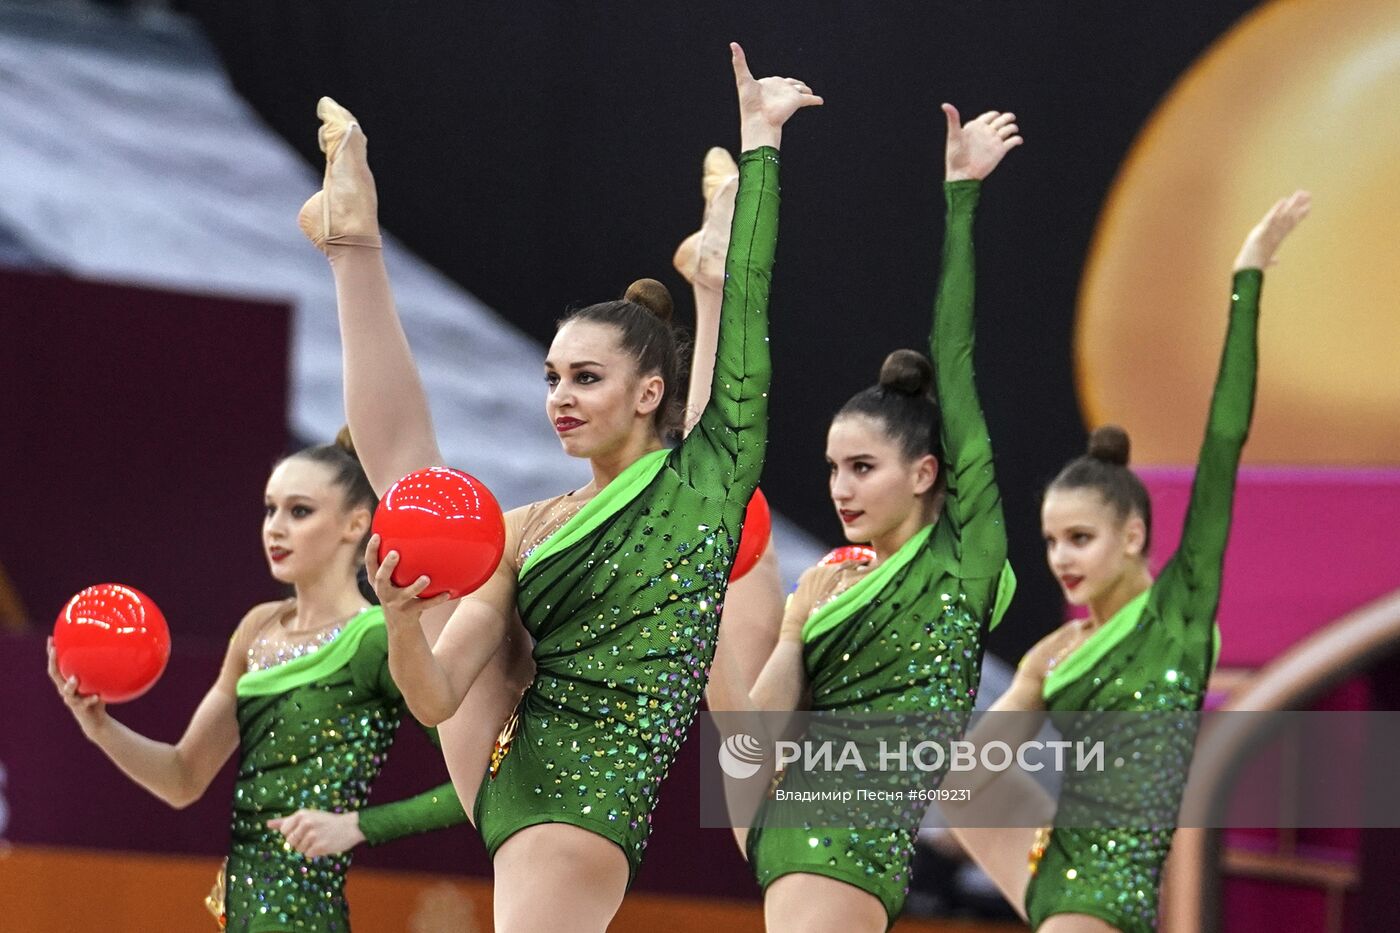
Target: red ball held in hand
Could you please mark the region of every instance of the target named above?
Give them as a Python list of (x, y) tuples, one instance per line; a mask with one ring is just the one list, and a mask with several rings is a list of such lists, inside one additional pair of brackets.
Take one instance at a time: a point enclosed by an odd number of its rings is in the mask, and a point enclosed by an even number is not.
[(419, 598), (429, 598), (445, 592), (455, 599), (476, 590), (494, 574), (504, 551), (505, 537), (504, 519), (498, 503), (485, 485), (467, 473), (445, 467), (435, 467), (407, 474), (390, 487), (381, 500), (372, 523), (372, 531), (381, 537), (377, 556), (381, 562), (390, 551), (398, 551), (400, 560), (391, 577), (395, 586), (408, 587), (421, 575), (429, 576), (430, 584)]
[(771, 514), (767, 501), (760, 489), (756, 489), (746, 509), (743, 529), (730, 574), (730, 582), (737, 581), (751, 570), (765, 551), (771, 536)]
[(874, 560), (877, 555), (873, 548), (863, 545), (844, 545), (833, 549), (819, 561), (819, 566), (827, 566), (849, 562), (861, 562)]
[(96, 694), (108, 703), (120, 703), (139, 697), (152, 687), (165, 669), (170, 653), (170, 637), (166, 620), (154, 601), (137, 589), (119, 584), (100, 584), (84, 589), (70, 599), (56, 620), (53, 639), (57, 668), (64, 678), (77, 677), (79, 694)]

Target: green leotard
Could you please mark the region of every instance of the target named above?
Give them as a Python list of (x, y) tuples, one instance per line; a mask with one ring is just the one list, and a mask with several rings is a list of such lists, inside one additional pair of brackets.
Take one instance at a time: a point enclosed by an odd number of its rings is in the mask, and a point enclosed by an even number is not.
[[(1059, 797), (1055, 828), (1026, 893), (1026, 909), (1034, 928), (1054, 914), (1077, 913), (1098, 917), (1127, 933), (1156, 930), (1160, 871), (1169, 851), (1194, 744), (1193, 714), (1200, 710), (1217, 651), (1216, 616), (1238, 464), (1251, 419), (1257, 370), (1257, 322), (1262, 273), (1253, 269), (1235, 273), (1228, 331), (1179, 548), (1149, 589), (1127, 604), (1044, 679), (1043, 696), (1065, 738), (1074, 741), (1097, 724), (1102, 739), (1104, 721), (1093, 712), (1152, 713), (1152, 717), (1125, 717), (1109, 743), (1126, 764), (1103, 772), (1069, 770)], [(1103, 828), (1102, 813), (1118, 811), (1134, 814), (1132, 828)]]
[[(940, 517), (853, 585), (816, 607), (803, 626), (804, 662), (814, 712), (857, 714), (935, 713), (909, 722), (913, 741), (957, 739), (973, 706), (979, 684), (984, 630), (998, 621), (1015, 587), (1009, 570), (1001, 497), (994, 476), (991, 444), (976, 391), (973, 366), (975, 272), (971, 231), (981, 182), (958, 181), (945, 184), (948, 211), (941, 277), (931, 337), (947, 492)], [(764, 827), (764, 818), (783, 805), (767, 800), (748, 836), (748, 856), (762, 887), (789, 873), (813, 873), (850, 883), (880, 898), (893, 924), (907, 895), (914, 836), (926, 803), (866, 809), (845, 802), (831, 816), (844, 822), (828, 823), (815, 814), (796, 829), (790, 820)], [(812, 775), (795, 769), (784, 775), (780, 787), (796, 792), (815, 789)], [(942, 777), (931, 773), (922, 781), (925, 787)], [(908, 788), (908, 773), (891, 778)]]
[(305, 807), (331, 812), (359, 811), (361, 830), (370, 844), (466, 822), (466, 814), (449, 782), (410, 799), (367, 807), (372, 783), (385, 761), (405, 705), (388, 669), (387, 637), (382, 610), (375, 606), (352, 619), (334, 639), (314, 652), (242, 676), (236, 685), (241, 752), (233, 800), (231, 844), (226, 877), (226, 909), (229, 931), (346, 931), (350, 929), (344, 883), (351, 853), (306, 859), (265, 823)]
[(517, 608), (536, 643), (533, 654), (537, 671), (502, 739), (505, 755), (482, 784), (475, 806), (477, 826), (492, 854), (515, 832), (533, 825), (555, 822), (577, 825), (618, 843), (629, 861), (629, 883), (640, 863), (660, 785), (694, 717), (713, 656), (721, 606), (747, 503), (757, 485), (763, 463), (770, 375), (767, 310), (779, 204), (777, 151), (766, 147), (743, 153), (728, 257), (711, 399), (695, 428), (676, 449), (653, 451), (627, 468), (527, 558), (518, 575)]

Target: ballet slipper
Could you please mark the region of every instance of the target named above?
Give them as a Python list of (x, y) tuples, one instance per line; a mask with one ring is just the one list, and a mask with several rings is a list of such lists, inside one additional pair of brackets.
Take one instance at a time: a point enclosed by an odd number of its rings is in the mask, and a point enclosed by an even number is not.
[(702, 171), (702, 196), (708, 205), (715, 193), (728, 178), (738, 175), (739, 169), (731, 154), (722, 147), (712, 147), (704, 156)]
[(720, 147), (714, 147), (707, 152), (703, 163), (702, 189), (706, 202), (701, 229), (684, 239), (673, 256), (673, 265), (691, 284), (718, 289), (722, 287), (725, 261), (734, 209), (734, 201), (737, 190), (738, 168), (729, 153)]
[(301, 208), (297, 217), (300, 230), (324, 253), (331, 246), (341, 245), (380, 248), (382, 244), (377, 221), (377, 196), (374, 181), (367, 162), (367, 142), (364, 132), (352, 114), (329, 97), (322, 97), (317, 106), (317, 115), (323, 121), (318, 133), (318, 143), (327, 157), (322, 190), (312, 195)]

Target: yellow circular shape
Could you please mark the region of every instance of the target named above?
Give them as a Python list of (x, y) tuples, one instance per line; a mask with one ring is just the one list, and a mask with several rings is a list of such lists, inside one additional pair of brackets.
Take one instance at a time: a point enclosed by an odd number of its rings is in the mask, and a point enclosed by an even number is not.
[(1098, 226), (1079, 297), (1075, 350), (1081, 400), (1089, 423), (1117, 422), (1130, 429), (1136, 463), (1191, 463), (1199, 447), (1225, 330), (1232, 262), (1246, 233), (1277, 199), (1301, 187), (1313, 193), (1313, 212), (1283, 246), (1278, 266), (1266, 272), (1262, 303), (1258, 402), (1246, 458), (1255, 462), (1354, 465), (1400, 465), (1400, 3), (1390, 0), (1278, 0), (1249, 15), (1196, 62), (1153, 114), (1119, 173)]

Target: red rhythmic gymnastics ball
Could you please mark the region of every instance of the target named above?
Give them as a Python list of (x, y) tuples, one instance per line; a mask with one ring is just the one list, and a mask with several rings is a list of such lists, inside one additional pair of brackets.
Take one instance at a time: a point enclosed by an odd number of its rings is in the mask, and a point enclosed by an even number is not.
[(760, 489), (756, 489), (747, 506), (740, 542), (736, 552), (730, 575), (730, 582), (736, 581), (749, 572), (756, 564), (766, 549), (771, 536), (771, 513), (765, 497)]
[(53, 637), (57, 667), (65, 679), (77, 676), (79, 694), (97, 694), (107, 703), (120, 703), (139, 697), (152, 687), (165, 669), (170, 653), (170, 637), (166, 620), (154, 601), (135, 588), (118, 584), (99, 584), (82, 590), (70, 599), (56, 620)]
[(393, 484), (383, 497), (373, 518), (372, 531), (381, 537), (377, 556), (381, 562), (390, 551), (398, 551), (400, 560), (391, 577), (395, 586), (407, 587), (424, 574), (432, 581), (420, 597), (426, 599), (445, 592), (455, 599), (474, 591), (487, 581), (495, 571), (504, 552), (505, 536), (504, 519), (499, 505), (485, 485), (465, 472), (445, 467), (435, 467), (410, 473)]
[(818, 566), (826, 566), (850, 562), (856, 562), (873, 561), (876, 557), (876, 552), (873, 548), (862, 545), (845, 545), (833, 549), (819, 561)]

